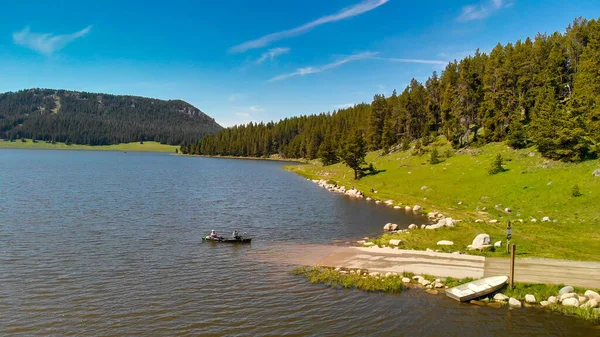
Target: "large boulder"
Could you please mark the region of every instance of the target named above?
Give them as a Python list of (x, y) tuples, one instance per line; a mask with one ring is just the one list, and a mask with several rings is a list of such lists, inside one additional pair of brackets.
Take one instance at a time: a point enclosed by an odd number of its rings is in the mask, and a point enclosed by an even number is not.
[(574, 297), (570, 297), (561, 302), (563, 306), (568, 306), (579, 307), (580, 303), (578, 299)]
[(386, 231), (393, 231), (397, 230), (398, 226), (397, 224), (389, 223), (388, 223), (382, 228)]
[(598, 302), (600, 302), (600, 294), (599, 294), (596, 292), (591, 290), (587, 290), (583, 295), (591, 299), (595, 299)]
[(487, 234), (478, 234), (474, 239), (472, 243), (472, 247), (478, 249), (486, 247), (491, 245), (491, 239), (489, 235)]
[(574, 288), (571, 286), (565, 286), (559, 290), (559, 295), (562, 295), (568, 293), (572, 293), (574, 292)]

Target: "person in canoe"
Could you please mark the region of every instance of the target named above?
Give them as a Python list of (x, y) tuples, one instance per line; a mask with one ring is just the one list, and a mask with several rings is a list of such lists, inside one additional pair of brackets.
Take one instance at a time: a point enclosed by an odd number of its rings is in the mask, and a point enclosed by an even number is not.
[(210, 239), (219, 239), (223, 238), (214, 230), (211, 230), (211, 232), (209, 236)]

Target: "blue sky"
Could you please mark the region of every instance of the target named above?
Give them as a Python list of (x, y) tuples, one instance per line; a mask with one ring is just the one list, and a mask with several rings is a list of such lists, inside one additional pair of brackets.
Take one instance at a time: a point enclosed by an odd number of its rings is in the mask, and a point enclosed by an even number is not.
[(225, 126), (252, 121), (268, 121), (296, 115), (330, 111), (356, 103), (369, 102), (375, 93), (390, 94), (395, 87), (400, 92), (413, 76), (422, 82), (435, 70), (440, 72), (448, 61), (461, 58), (477, 49), (487, 52), (498, 42), (507, 43), (543, 32), (562, 31), (577, 16), (592, 18), (600, 16), (600, 1), (536, 0), (412, 1), (390, 0), (312, 0), (128, 1), (15, 1), (4, 3), (0, 16), (0, 92), (35, 87), (56, 88), (185, 100), (204, 111)]

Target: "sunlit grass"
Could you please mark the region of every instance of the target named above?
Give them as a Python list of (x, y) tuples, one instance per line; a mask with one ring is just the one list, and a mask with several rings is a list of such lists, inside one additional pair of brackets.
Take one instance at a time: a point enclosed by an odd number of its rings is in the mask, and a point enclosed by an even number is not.
[(170, 152), (175, 153), (177, 146), (171, 145), (161, 144), (157, 142), (145, 142), (141, 144), (138, 142), (126, 143), (110, 145), (94, 146), (74, 144), (68, 145), (64, 143), (57, 143), (53, 144), (42, 141), (38, 141), (35, 143), (30, 139), (28, 139), (24, 142), (20, 139), (13, 142), (9, 142), (0, 140), (0, 149), (4, 148), (13, 149), (42, 149), (65, 150), (91, 150), (114, 151), (148, 152)]
[[(389, 199), (394, 200), (395, 204), (424, 206), (424, 212), (437, 211), (452, 218), (463, 220), (457, 227), (432, 230), (412, 230), (410, 234), (383, 235), (376, 243), (384, 245), (392, 238), (401, 238), (404, 242), (401, 248), (414, 249), (438, 249), (442, 251), (464, 251), (478, 233), (488, 233), (493, 242), (503, 240), (503, 246), (493, 252), (471, 253), (495, 256), (506, 256), (505, 235), (507, 220), (512, 221), (513, 229), (512, 243), (518, 244), (517, 255), (521, 257), (537, 257), (582, 260), (600, 260), (598, 252), (600, 237), (600, 213), (595, 205), (600, 205), (600, 179), (591, 174), (600, 164), (596, 159), (580, 163), (562, 163), (542, 158), (533, 148), (514, 150), (502, 143), (493, 143), (482, 147), (459, 151), (435, 165), (428, 163), (428, 153), (413, 157), (411, 150), (385, 155), (373, 152), (368, 154), (367, 161), (384, 172), (355, 181), (351, 170), (342, 164), (324, 167), (317, 163), (286, 168), (311, 179), (323, 179), (335, 181), (340, 185), (353, 186), (364, 192), (365, 196), (384, 201)], [(491, 176), (487, 170), (497, 153), (503, 155), (505, 171)], [(439, 153), (445, 153), (451, 147), (440, 141), (428, 147), (439, 146)], [(452, 240), (456, 246), (443, 247), (435, 245), (438, 240)], [(582, 196), (574, 197), (572, 192), (576, 184)], [(540, 222), (546, 216), (557, 222)], [(495, 224), (486, 222), (493, 219), (499, 220)], [(474, 223), (479, 218), (487, 223)], [(510, 214), (503, 211), (507, 207), (511, 209)]]

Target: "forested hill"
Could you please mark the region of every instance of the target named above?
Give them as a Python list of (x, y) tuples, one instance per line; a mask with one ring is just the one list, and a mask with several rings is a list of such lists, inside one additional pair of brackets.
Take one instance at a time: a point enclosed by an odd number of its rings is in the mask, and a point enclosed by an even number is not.
[(176, 145), (197, 140), (206, 135), (215, 134), (223, 128), (213, 119), (195, 107), (181, 100), (163, 100), (131, 96), (126, 96), (48, 89), (29, 89), (20, 91), (0, 94), (0, 137), (6, 139), (33, 138), (34, 140), (63, 142), (76, 144), (103, 145), (132, 142), (144, 140)]
[(223, 130), (214, 136), (207, 136), (202, 141), (182, 147), (182, 152), (213, 155), (264, 156), (279, 154), (286, 157), (335, 159), (335, 152), (345, 145), (350, 134), (360, 133), (370, 150), (385, 150), (398, 146), (407, 147), (410, 142), (416, 141), (417, 146), (426, 145), (437, 136), (444, 136), (457, 148), (494, 142), (503, 141), (516, 148), (534, 146), (546, 157), (567, 161), (577, 161), (598, 156), (600, 149), (600, 25), (598, 21), (579, 18), (569, 25), (564, 33), (542, 34), (504, 45), (498, 44), (489, 54), (478, 52), (461, 60), (450, 62), (439, 76), (434, 72), (423, 84), (414, 79), (399, 95), (395, 92), (389, 98), (376, 94), (371, 104), (362, 104), (332, 113), (291, 118), (275, 123), (245, 125)]

